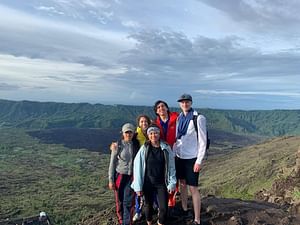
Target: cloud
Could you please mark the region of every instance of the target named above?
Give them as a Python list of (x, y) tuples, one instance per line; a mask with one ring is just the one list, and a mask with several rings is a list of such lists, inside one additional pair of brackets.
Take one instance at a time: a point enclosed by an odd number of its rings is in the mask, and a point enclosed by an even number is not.
[(64, 15), (64, 12), (60, 11), (58, 11), (55, 7), (49, 6), (51, 7), (43, 6), (38, 6), (34, 8), (37, 10), (44, 11), (51, 14), (55, 14)]
[[(190, 39), (182, 33), (159, 30), (147, 30), (130, 35), (137, 43), (135, 48), (124, 52), (120, 62), (125, 65), (127, 69), (126, 74), (133, 79), (124, 80), (125, 84), (132, 87), (139, 86), (145, 92), (156, 84), (164, 84), (164, 89), (157, 90), (158, 94), (168, 91), (179, 94), (180, 92), (188, 90), (193, 93), (198, 94), (214, 94), (223, 92), (209, 91), (200, 93), (198, 90), (229, 90), (222, 93), (233, 94), (242, 96), (249, 95), (273, 95), (289, 97), (299, 97), (298, 92), (298, 87), (300, 83), (299, 71), (297, 65), (300, 59), (300, 55), (298, 51), (284, 52), (278, 52), (266, 54), (258, 50), (242, 45), (243, 41), (238, 37), (233, 36), (220, 39), (216, 39), (199, 36), (193, 39)], [(143, 84), (141, 80), (145, 81)]]
[(262, 1), (258, 0), (234, 0), (230, 1), (214, 0), (198, 0), (225, 13), (229, 17), (238, 22), (250, 27), (255, 30), (260, 29), (265, 30), (276, 32), (282, 32), (282, 29), (277, 29), (283, 26), (285, 31), (289, 28), (293, 29), (297, 28), (300, 21), (300, 16), (298, 12), (300, 8), (300, 2), (296, 0), (287, 1), (275, 0), (266, 0)]
[[(1, 93), (1, 98), (15, 99), (17, 100), (28, 99), (42, 101), (51, 101), (80, 102), (104, 102), (109, 103), (114, 102), (125, 103), (131, 96), (131, 90), (113, 78), (114, 76), (119, 75), (125, 72), (125, 68), (115, 68), (101, 69), (91, 66), (86, 66), (82, 64), (54, 61), (42, 59), (34, 59), (23, 57), (17, 57), (9, 55), (0, 55), (0, 66), (1, 70), (0, 79), (3, 81), (0, 86), (2, 91), (12, 90), (14, 88), (19, 90), (13, 93), (5, 92)], [(123, 93), (122, 97), (119, 96), (119, 92)]]
[(122, 56), (121, 61), (139, 72), (144, 71), (144, 75), (151, 74), (157, 77), (162, 77), (162, 75), (177, 75), (181, 78), (186, 77), (201, 77), (208, 80), (216, 79), (221, 80), (230, 78), (237, 79), (240, 77), (252, 77), (269, 79), (267, 77), (280, 77), (284, 75), (293, 77), (299, 75), (298, 69), (295, 66), (300, 57), (299, 51), (289, 52), (278, 52), (270, 54), (266, 54), (261, 52), (256, 49), (243, 46), (241, 38), (233, 36), (220, 39), (216, 39), (199, 36), (193, 39), (190, 39), (182, 33), (159, 30), (146, 30), (148, 31), (139, 32), (130, 36), (137, 43), (135, 48), (124, 52)]
[(20, 88), (16, 85), (13, 85), (5, 83), (1, 82), (3, 83), (0, 83), (0, 91), (13, 91), (18, 89)]
[(127, 20), (123, 21), (122, 20), (122, 24), (124, 27), (133, 28), (140, 28), (141, 26), (137, 21)]
[(216, 90), (196, 90), (195, 92), (207, 95), (245, 95), (258, 95), (275, 96), (279, 96), (296, 97), (300, 97), (300, 92), (272, 92), (252, 91), (234, 91)]
[[(120, 51), (125, 50), (131, 47), (132, 43), (126, 39), (126, 34), (112, 31), (102, 30), (86, 24), (81, 24), (81, 28), (65, 23), (59, 22), (55, 22), (45, 19), (43, 19), (4, 7), (0, 6), (0, 12), (4, 19), (0, 21), (0, 27), (1, 31), (0, 40), (0, 52), (17, 56), (23, 56), (31, 58), (36, 58), (54, 60), (60, 60), (69, 62), (80, 63), (101, 67), (101, 68), (114, 66), (116, 60), (119, 56)], [(9, 15), (15, 15), (13, 18)]]
[(117, 68), (101, 69), (91, 66), (86, 66), (82, 64), (63, 62), (40, 59), (34, 59), (23, 57), (17, 57), (9, 55), (0, 55), (0, 67), (3, 75), (0, 75), (1, 80), (4, 80), (17, 86), (25, 88), (32, 87), (45, 87), (57, 89), (64, 89), (65, 86), (78, 87), (79, 89), (82, 84), (83, 89), (97, 89), (100, 85), (104, 90), (104, 88), (113, 86), (108, 82), (108, 78), (115, 75), (124, 73), (124, 68)]
[(111, 9), (112, 4), (116, 3), (106, 0), (72, 0), (66, 1), (54, 0), (50, 0), (42, 3), (35, 3), (38, 5), (33, 5), (33, 9), (35, 9), (37, 14), (41, 13), (45, 16), (44, 12), (46, 12), (48, 16), (59, 16), (64, 19), (69, 21), (74, 20), (85, 22), (94, 23), (99, 23), (105, 24), (112, 20), (113, 13)]

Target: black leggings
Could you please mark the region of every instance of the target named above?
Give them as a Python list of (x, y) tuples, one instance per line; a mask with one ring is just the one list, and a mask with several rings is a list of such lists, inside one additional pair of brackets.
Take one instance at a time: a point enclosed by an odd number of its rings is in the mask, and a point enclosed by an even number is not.
[(149, 182), (145, 182), (143, 190), (145, 199), (145, 214), (147, 222), (152, 220), (153, 210), (153, 206), (154, 196), (157, 196), (158, 200), (159, 210), (158, 222), (161, 224), (165, 224), (166, 218), (167, 218), (168, 202), (168, 194), (167, 189), (165, 184), (153, 184)]

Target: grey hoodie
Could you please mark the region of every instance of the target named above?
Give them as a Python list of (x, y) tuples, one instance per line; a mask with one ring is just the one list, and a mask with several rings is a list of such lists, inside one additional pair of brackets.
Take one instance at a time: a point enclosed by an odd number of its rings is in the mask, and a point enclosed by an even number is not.
[(109, 169), (108, 174), (109, 182), (114, 182), (115, 180), (115, 174), (116, 172), (122, 174), (132, 175), (133, 171), (132, 172), (133, 162), (133, 143), (131, 142), (125, 142), (123, 139), (118, 147), (118, 151), (111, 151), (111, 155)]

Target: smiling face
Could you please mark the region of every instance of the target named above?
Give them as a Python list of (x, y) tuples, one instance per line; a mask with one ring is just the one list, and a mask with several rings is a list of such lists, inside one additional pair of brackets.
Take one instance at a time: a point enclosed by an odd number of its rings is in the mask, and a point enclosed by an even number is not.
[(133, 132), (131, 131), (127, 131), (122, 133), (123, 137), (123, 140), (126, 142), (128, 142), (132, 140), (133, 136)]
[(139, 124), (138, 124), (141, 129), (145, 131), (149, 126), (149, 124), (147, 118), (143, 117), (142, 116), (139, 120)]
[(168, 115), (168, 109), (166, 105), (162, 102), (160, 103), (156, 106), (156, 113), (160, 116), (164, 116), (164, 117)]
[(192, 101), (186, 100), (182, 100), (182, 102), (181, 100), (179, 104), (181, 109), (184, 113), (186, 113), (190, 110), (192, 105)]
[(148, 138), (153, 145), (157, 145), (159, 142), (160, 137), (160, 133), (159, 130), (153, 130), (155, 131), (150, 131), (148, 135)]

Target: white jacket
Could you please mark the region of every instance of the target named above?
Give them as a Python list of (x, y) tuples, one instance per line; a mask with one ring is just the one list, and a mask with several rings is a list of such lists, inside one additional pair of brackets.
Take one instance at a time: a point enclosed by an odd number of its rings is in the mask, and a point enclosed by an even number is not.
[[(206, 123), (206, 119), (203, 115), (199, 115), (195, 110), (193, 113), (194, 115), (198, 115), (197, 119), (198, 131), (198, 140), (197, 138), (197, 134), (194, 125), (193, 120), (190, 121), (188, 126), (187, 133), (181, 137), (182, 138), (176, 140), (175, 144), (173, 146), (173, 151), (175, 152), (176, 156), (182, 159), (188, 159), (197, 158), (196, 162), (197, 164), (201, 164), (205, 155), (206, 150), (207, 138)], [(177, 118), (176, 129), (176, 135), (177, 137), (178, 125), (178, 120)]]

